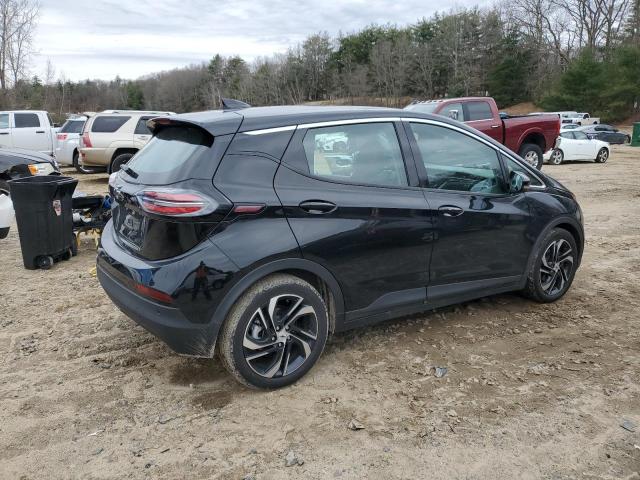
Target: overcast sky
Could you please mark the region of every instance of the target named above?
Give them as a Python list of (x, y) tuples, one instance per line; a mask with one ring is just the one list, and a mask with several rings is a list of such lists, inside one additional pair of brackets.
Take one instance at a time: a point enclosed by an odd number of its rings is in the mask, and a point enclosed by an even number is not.
[(134, 79), (146, 74), (209, 60), (215, 54), (229, 55), (238, 54), (249, 61), (257, 57), (285, 51), (311, 34), (326, 30), (331, 35), (356, 31), (372, 23), (405, 25), (439, 10), (490, 3), (486, 0), (458, 0), (446, 3), (428, 0), (348, 0), (327, 2), (320, 0), (230, 0), (225, 2), (212, 0), (41, 0), (41, 13), (35, 39), (36, 54), (32, 63), (32, 73), (44, 76), (47, 58), (53, 63), (56, 78), (64, 75), (66, 79), (79, 80), (90, 78), (111, 79), (118, 75), (123, 78)]

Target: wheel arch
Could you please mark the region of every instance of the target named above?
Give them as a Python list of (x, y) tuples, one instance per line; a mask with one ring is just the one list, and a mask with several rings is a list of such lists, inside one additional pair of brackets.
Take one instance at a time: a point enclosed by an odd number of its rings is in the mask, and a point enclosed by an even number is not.
[(238, 299), (255, 283), (272, 274), (283, 273), (296, 276), (312, 284), (319, 292), (327, 304), (329, 316), (329, 330), (331, 334), (344, 323), (344, 299), (340, 285), (332, 274), (324, 267), (312, 261), (300, 258), (291, 258), (289, 259), (281, 259), (269, 262), (251, 270), (232, 286), (214, 312), (211, 324), (211, 334), (213, 339), (211, 353), (213, 354), (218, 333), (229, 312)]
[(518, 148), (518, 152), (522, 150), (526, 144), (532, 144), (536, 145), (541, 149), (543, 153), (547, 151), (546, 144), (546, 140), (542, 132), (534, 131), (528, 131), (523, 137)]

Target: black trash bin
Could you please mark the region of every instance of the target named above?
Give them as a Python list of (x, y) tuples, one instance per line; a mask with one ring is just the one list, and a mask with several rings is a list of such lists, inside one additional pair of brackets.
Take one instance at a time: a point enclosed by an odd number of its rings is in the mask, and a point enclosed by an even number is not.
[(67, 260), (76, 253), (76, 245), (73, 230), (72, 195), (78, 181), (72, 177), (47, 175), (26, 177), (10, 181), (10, 190), (16, 217), (24, 265), (26, 269), (50, 268), (54, 261), (61, 259)]

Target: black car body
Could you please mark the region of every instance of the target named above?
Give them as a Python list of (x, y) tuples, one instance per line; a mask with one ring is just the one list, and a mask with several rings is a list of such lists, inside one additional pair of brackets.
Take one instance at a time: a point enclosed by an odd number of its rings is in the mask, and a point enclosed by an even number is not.
[(603, 124), (596, 124), (591, 126), (581, 127), (580, 130), (587, 134), (589, 138), (601, 140), (611, 144), (619, 144), (630, 143), (631, 139), (630, 135), (620, 131), (611, 125)]
[(29, 150), (21, 149), (0, 148), (0, 190), (9, 191), (9, 181), (15, 179), (34, 175), (47, 174), (59, 174), (59, 169), (57, 163), (53, 157), (39, 152)]
[[(557, 181), (527, 166), (517, 155), (476, 130), (444, 117), (386, 108), (299, 107), (266, 107), (180, 115), (149, 121), (155, 139), (109, 182), (114, 203), (112, 220), (104, 230), (98, 254), (98, 278), (109, 296), (126, 314), (182, 354), (211, 358), (218, 339), (229, 362), (234, 363), (234, 331), (219, 333), (248, 297), (266, 278), (294, 278), (313, 287), (326, 307), (327, 330), (333, 332), (497, 293), (527, 288), (527, 279), (548, 236), (560, 228), (574, 247), (571, 263), (577, 268), (583, 248), (582, 214), (572, 194)], [(258, 367), (238, 377), (247, 384), (270, 387), (288, 384), (305, 372), (287, 376), (287, 365), (280, 372), (266, 366), (259, 371), (279, 378), (279, 383), (254, 375)], [(275, 324), (250, 327), (260, 339), (274, 327), (272, 341), (287, 348)], [(315, 342), (301, 342), (298, 349), (310, 353)], [(322, 332), (320, 314), (314, 327), (318, 339)], [(265, 308), (272, 318), (279, 299)], [(255, 341), (244, 339), (243, 347), (256, 348)], [(295, 284), (293, 299), (305, 296)], [(285, 287), (279, 298), (289, 306)], [(514, 179), (528, 184), (513, 187)], [(320, 305), (316, 297), (309, 304)]]

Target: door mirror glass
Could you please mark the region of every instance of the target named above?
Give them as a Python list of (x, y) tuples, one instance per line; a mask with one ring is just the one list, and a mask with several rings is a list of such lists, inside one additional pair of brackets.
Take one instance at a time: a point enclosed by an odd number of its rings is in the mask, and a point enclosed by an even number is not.
[(450, 110), (448, 113), (448, 115), (451, 119), (458, 120), (459, 112), (458, 110)]
[(510, 182), (509, 189), (510, 193), (519, 193), (523, 191), (531, 182), (530, 178), (525, 174), (520, 172), (512, 171), (510, 175)]

